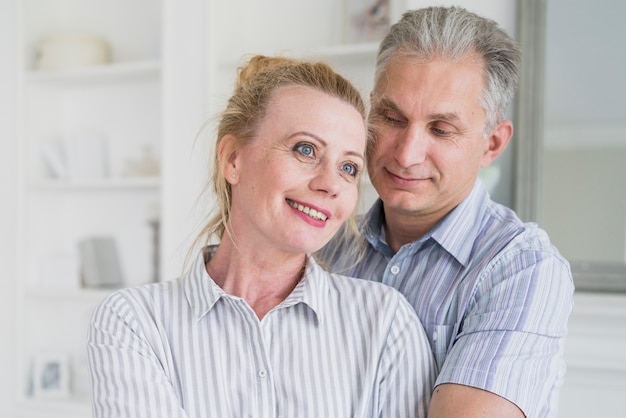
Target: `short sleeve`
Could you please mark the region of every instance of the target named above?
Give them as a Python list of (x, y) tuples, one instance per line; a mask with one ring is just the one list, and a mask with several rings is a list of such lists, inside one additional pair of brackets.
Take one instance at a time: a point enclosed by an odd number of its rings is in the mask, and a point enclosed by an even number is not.
[(558, 392), (564, 378), (565, 366), (563, 355), (568, 319), (571, 312), (574, 288), (568, 264), (556, 251), (517, 249), (495, 259), (482, 274), (474, 293), (472, 303), (463, 318), (455, 341), (453, 341), (437, 380), (437, 384), (454, 383), (477, 387), (497, 394), (513, 402), (529, 417), (549, 417), (557, 415)]

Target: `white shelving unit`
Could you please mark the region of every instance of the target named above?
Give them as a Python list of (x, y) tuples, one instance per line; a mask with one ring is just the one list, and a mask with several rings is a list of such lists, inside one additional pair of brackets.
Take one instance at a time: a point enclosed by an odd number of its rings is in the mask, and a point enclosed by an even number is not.
[(161, 66), (159, 60), (147, 60), (145, 61), (122, 62), (84, 67), (53, 70), (29, 70), (25, 71), (25, 75), (26, 81), (30, 84), (34, 84), (69, 85), (82, 83), (93, 84), (107, 82), (125, 81), (135, 79), (139, 80), (156, 79), (159, 75)]
[[(120, 0), (93, 2), (78, 0), (24, 0), (19, 3), (19, 49), (21, 56), (19, 165), (20, 211), (18, 266), (18, 343), (17, 389), (18, 405), (23, 416), (85, 417), (90, 415), (85, 338), (89, 320), (94, 308), (112, 289), (82, 286), (79, 240), (109, 236), (115, 241), (125, 285), (145, 283), (156, 277), (154, 240), (161, 196), (160, 168), (162, 95), (161, 50), (162, 5), (160, 1), (141, 0), (129, 3)], [(49, 33), (95, 34), (106, 39), (111, 47), (111, 61), (100, 65), (65, 67), (58, 69), (36, 69), (34, 56), (38, 39)], [(69, 383), (68, 391), (38, 390), (36, 363), (43, 355), (58, 358)]]

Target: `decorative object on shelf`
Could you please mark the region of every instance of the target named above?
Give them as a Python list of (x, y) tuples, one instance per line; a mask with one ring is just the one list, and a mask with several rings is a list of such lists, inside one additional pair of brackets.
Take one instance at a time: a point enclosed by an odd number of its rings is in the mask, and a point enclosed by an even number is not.
[(111, 49), (107, 40), (99, 35), (71, 33), (52, 33), (41, 38), (37, 44), (35, 52), (34, 69), (47, 70), (66, 69), (94, 65), (101, 65), (111, 62)]
[(111, 237), (92, 237), (79, 241), (79, 248), (81, 263), (82, 282), (84, 287), (97, 287), (95, 288), (109, 287), (114, 288), (122, 286), (124, 281), (115, 239)]
[(154, 153), (153, 147), (149, 145), (142, 146), (142, 153), (139, 159), (128, 159), (121, 176), (128, 177), (155, 177), (159, 176), (160, 170), (159, 162), (155, 156)]
[(67, 138), (43, 141), (41, 151), (45, 166), (50, 177), (63, 179), (72, 178), (103, 178), (109, 176), (108, 161), (108, 146), (106, 138), (103, 133), (91, 131), (75, 132)]
[(391, 0), (346, 0), (345, 9), (345, 41), (348, 43), (356, 43), (377, 41), (382, 39), (390, 28)]
[(64, 354), (49, 353), (35, 355), (33, 363), (33, 373), (32, 377), (33, 387), (33, 394), (35, 398), (43, 398), (47, 399), (54, 398), (67, 398), (70, 394), (70, 386), (69, 375), (70, 373), (68, 356)]

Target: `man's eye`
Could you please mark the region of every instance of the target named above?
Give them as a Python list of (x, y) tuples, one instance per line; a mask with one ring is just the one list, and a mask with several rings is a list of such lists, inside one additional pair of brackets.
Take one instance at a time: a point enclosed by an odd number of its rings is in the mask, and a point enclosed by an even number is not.
[(452, 132), (447, 129), (442, 128), (438, 127), (434, 127), (434, 125), (431, 129), (434, 135), (441, 137), (445, 137), (450, 135), (451, 133)]
[(396, 113), (394, 112), (387, 111), (382, 113), (382, 117), (385, 122), (392, 125), (399, 125), (403, 123), (404, 123), (404, 119)]
[(300, 143), (295, 146), (295, 150), (299, 152), (301, 154), (307, 157), (314, 157), (315, 151), (314, 147), (311, 144), (307, 143)]
[(359, 171), (358, 167), (355, 164), (351, 163), (345, 163), (341, 166), (341, 170), (347, 174), (353, 177), (355, 177), (358, 175)]

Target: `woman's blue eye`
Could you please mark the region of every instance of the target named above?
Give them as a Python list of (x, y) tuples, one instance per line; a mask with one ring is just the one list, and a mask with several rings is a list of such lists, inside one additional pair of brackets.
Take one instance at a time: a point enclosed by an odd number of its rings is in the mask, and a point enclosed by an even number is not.
[(350, 163), (345, 163), (341, 166), (341, 170), (351, 176), (356, 177), (357, 173), (358, 173), (358, 169), (354, 164)]
[(305, 144), (299, 144), (295, 147), (300, 153), (306, 156), (311, 157), (314, 155), (314, 148), (312, 145), (304, 143)]

